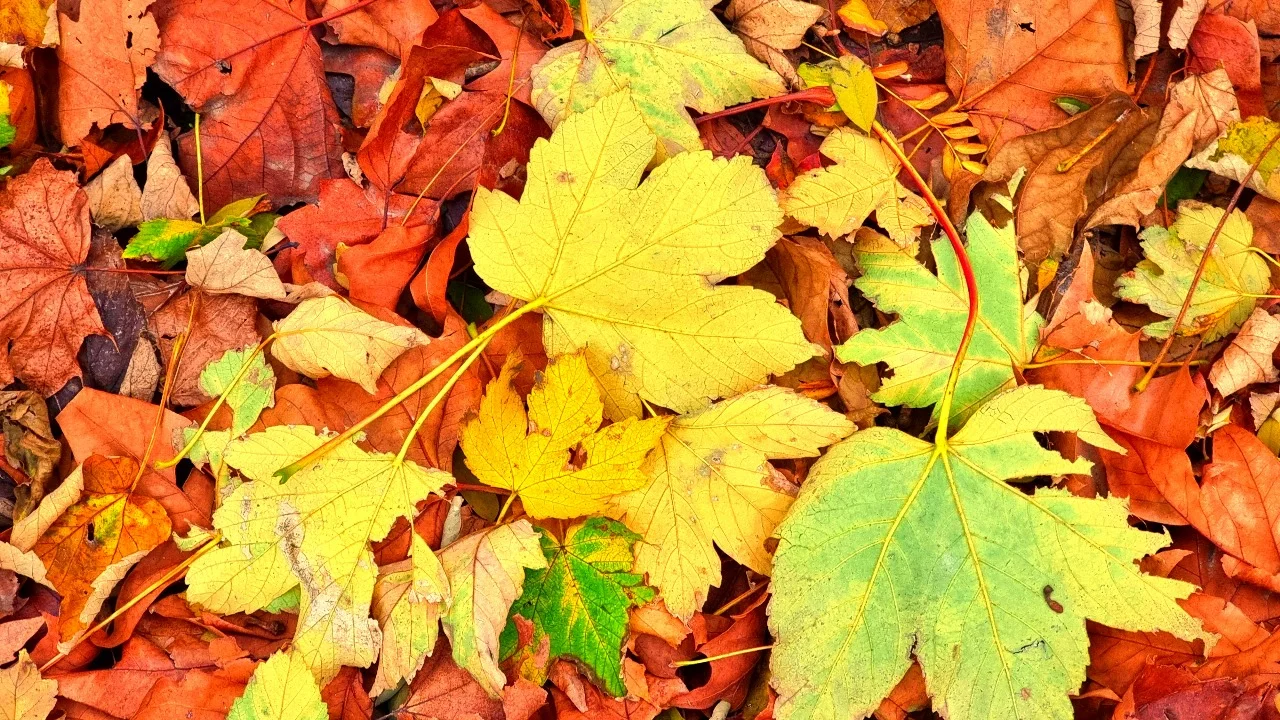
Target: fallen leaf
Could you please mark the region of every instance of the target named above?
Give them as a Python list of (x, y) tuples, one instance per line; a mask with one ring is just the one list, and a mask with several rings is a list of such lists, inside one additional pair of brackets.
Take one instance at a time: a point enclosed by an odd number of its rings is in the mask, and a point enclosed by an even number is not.
[(1255, 309), (1238, 334), (1211, 369), (1209, 376), (1210, 381), (1223, 396), (1231, 395), (1250, 384), (1274, 382), (1280, 378), (1280, 372), (1276, 369), (1272, 356), (1280, 342), (1280, 322), (1264, 310)]
[(0, 7), (0, 43), (8, 43), (33, 46), (46, 45), (56, 45), (58, 40), (56, 12), (47, 9), (57, 4), (50, 0), (19, 0)]
[(453, 593), (453, 602), (443, 619), (454, 661), (470, 673), (491, 698), (500, 698), (506, 679), (498, 665), (499, 640), (511, 604), (521, 595), (526, 569), (546, 568), (546, 561), (539, 546), (538, 535), (526, 518), (466, 536), (443, 549), (440, 558)]
[(1193, 75), (1177, 83), (1171, 88), (1169, 101), (1162, 114), (1150, 149), (1144, 154), (1132, 176), (1126, 178), (1112, 196), (1094, 210), (1085, 226), (1089, 228), (1109, 224), (1125, 224), (1138, 227), (1143, 217), (1155, 210), (1169, 180), (1188, 157), (1198, 152), (1223, 133), (1231, 122), (1239, 120), (1234, 91), (1224, 71), (1219, 69), (1202, 75)]
[(363, 685), (363, 679), (360, 672), (354, 668), (347, 667), (342, 670), (337, 677), (321, 690), (321, 695), (328, 708), (328, 720), (373, 720), (373, 702)]
[(832, 166), (814, 169), (795, 179), (780, 199), (781, 206), (791, 217), (832, 237), (846, 236), (861, 226), (873, 212), (879, 225), (900, 245), (906, 245), (918, 237), (920, 227), (931, 223), (930, 211), (921, 198), (905, 188), (897, 179), (899, 165), (888, 149), (879, 141), (849, 129), (837, 128), (822, 144), (821, 153), (837, 163)]
[[(177, 0), (158, 4), (154, 10), (162, 43), (153, 68), (157, 75), (181, 93), (190, 107), (202, 115), (202, 148), (205, 201), (216, 208), (238, 198), (266, 193), (277, 206), (315, 199), (321, 180), (345, 175), (340, 159), (338, 115), (326, 86), (320, 49), (308, 29), (305, 0), (277, 4), (263, 0)], [(180, 138), (180, 155), (186, 175), (196, 177), (194, 138), (189, 132)]]
[[(905, 673), (914, 655), (924, 669), (936, 710), (956, 720), (1026, 716), (1069, 719), (1074, 715), (1065, 694), (1078, 687), (1086, 661), (1084, 623), (1087, 618), (1135, 631), (1162, 629), (1188, 639), (1203, 636), (1199, 624), (1176, 604), (1194, 588), (1188, 584), (1142, 574), (1133, 562), (1168, 543), (1167, 536), (1131, 529), (1123, 501), (1075, 498), (1066, 492), (1042, 489), (1027, 495), (1005, 481), (1026, 476), (1087, 471), (1087, 461), (1070, 461), (1040, 446), (1032, 434), (1051, 430), (1072, 431), (1090, 444), (1115, 449), (1082, 399), (1026, 385), (1001, 394), (986, 402), (943, 447), (885, 428), (872, 428), (832, 448), (807, 480), (795, 506), (779, 530), (780, 543), (775, 563), (769, 624), (777, 640), (771, 659), (771, 682), (779, 692), (778, 715), (834, 719), (873, 711)], [(1011, 534), (1019, 539), (1047, 533), (1053, 544), (1020, 544), (1014, 550), (998, 538)], [(939, 561), (952, 563), (940, 582), (933, 581)], [(827, 617), (850, 618), (842, 623), (814, 622)]]
[(51, 427), (48, 410), (41, 395), (30, 391), (0, 391), (0, 433), (4, 438), (4, 457), (10, 466), (4, 471), (13, 476), (16, 468), (26, 475), (25, 479), (14, 476), (14, 481), (27, 487), (16, 490), (18, 496), (13, 515), (15, 520), (21, 520), (40, 501), (62, 455), (62, 448)]
[(213, 242), (186, 252), (187, 263), (185, 279), (191, 286), (212, 295), (225, 294), (236, 294), (256, 298), (281, 300), (287, 296), (286, 290), (269, 258), (259, 250), (245, 248), (246, 238), (234, 229), (228, 227)]
[(212, 397), (220, 397), (225, 393), (226, 406), (232, 410), (231, 437), (238, 437), (254, 425), (262, 411), (274, 405), (276, 381), (275, 375), (265, 361), (264, 354), (251, 348), (229, 350), (217, 360), (207, 365), (200, 374), (200, 383), (203, 390)]
[(1270, 520), (1272, 500), (1271, 483), (1280, 477), (1280, 460), (1252, 434), (1235, 425), (1228, 425), (1214, 432), (1212, 461), (1204, 467), (1199, 503), (1203, 510), (1203, 519), (1197, 526), (1204, 535), (1229, 554), (1269, 574), (1280, 574), (1280, 549)]
[(376, 382), (379, 376), (401, 353), (413, 347), (428, 344), (428, 338), (416, 328), (393, 325), (367, 314), (341, 298), (331, 296), (303, 301), (284, 319), (275, 323), (274, 328), (278, 338), (271, 346), (272, 355), (291, 369), (313, 378), (323, 378), (331, 375), (358, 383), (370, 394), (377, 392)]
[(1114, 3), (1110, 0), (1050, 0), (1027, 6), (1012, 0), (982, 0), (978, 5), (964, 0), (935, 0), (942, 24), (947, 55), (947, 82), (962, 108), (974, 111), (972, 119), (994, 152), (1011, 138), (1050, 126), (1066, 116), (1053, 100), (1061, 95), (1079, 98), (1091, 103), (1126, 87), (1128, 77), (1123, 40)]
[(55, 589), (47, 577), (47, 571), (42, 561), (35, 555), (29, 551), (20, 549), (8, 543), (0, 543), (0, 568), (31, 579), (51, 589)]
[(815, 457), (821, 448), (848, 435), (854, 428), (848, 420), (814, 401), (782, 388), (758, 389), (674, 420), (642, 467), (649, 483), (614, 500), (615, 514), (646, 539), (637, 549), (636, 571), (646, 573), (674, 615), (687, 621), (704, 603), (709, 587), (721, 583), (720, 562), (715, 546), (758, 573), (769, 574), (772, 559), (765, 544), (791, 505), (794, 493), (774, 479), (768, 459)]
[[(935, 406), (942, 393), (966, 318), (968, 299), (953, 251), (946, 239), (935, 240), (931, 250), (940, 270), (936, 276), (916, 260), (916, 244), (903, 248), (877, 235), (859, 242), (854, 251), (864, 275), (854, 283), (882, 312), (897, 313), (898, 321), (882, 329), (863, 329), (835, 350), (840, 361), (871, 365), (884, 361), (895, 371), (872, 397), (880, 403), (918, 407)], [(1030, 360), (1043, 319), (1023, 307), (1024, 282), (1017, 256), (1017, 240), (1012, 223), (998, 229), (980, 213), (971, 214), (966, 229), (981, 301), (973, 343), (960, 372), (953, 409), (956, 418), (963, 418), (984, 401), (1014, 385), (1014, 370)]]
[[(371, 5), (329, 20), (327, 24), (340, 43), (366, 46), (378, 48), (397, 58), (403, 58), (422, 37), (424, 31), (439, 17), (429, 0), (406, 0), (394, 3), (375, 3)], [(320, 16), (329, 16), (344, 10), (355, 4), (356, 0), (325, 0), (320, 10)]]
[(257, 668), (245, 688), (243, 695), (234, 702), (227, 716), (228, 720), (328, 720), (328, 709), (321, 698), (320, 691), (306, 664), (294, 653), (278, 652)]
[(168, 138), (164, 136), (154, 147), (148, 159), (146, 181), (139, 201), (143, 220), (166, 218), (188, 220), (200, 210), (197, 199), (192, 193), (184, 176), (174, 159)]
[(733, 24), (733, 31), (743, 39), (746, 50), (754, 57), (764, 62), (793, 86), (800, 86), (800, 80), (791, 62), (782, 51), (798, 48), (807, 30), (825, 14), (821, 7), (798, 0), (732, 0), (725, 9), (725, 19)]
[(147, 10), (152, 0), (80, 0), (75, 15), (58, 13), (61, 41), (58, 48), (60, 82), (58, 88), (58, 115), (63, 141), (70, 146), (78, 146), (95, 126), (104, 130), (114, 122), (132, 129), (148, 127), (140, 113), (139, 92), (146, 78), (146, 72), (155, 60), (160, 43), (156, 20)]
[[(523, 595), (512, 605), (511, 613), (528, 619), (534, 626), (534, 643), (544, 636), (549, 642), (550, 659), (571, 658), (582, 664), (605, 690), (616, 697), (626, 695), (622, 674), (623, 645), (628, 629), (628, 609), (653, 599), (654, 592), (643, 585), (643, 576), (630, 572), (635, 560), (632, 549), (639, 537), (614, 520), (592, 518), (565, 528), (561, 539), (545, 529), (540, 529), (540, 542), (546, 561), (546, 569), (531, 569), (526, 574)], [(510, 643), (514, 626), (509, 625), (504, 634), (504, 645)]]
[(686, 106), (705, 114), (758, 97), (776, 96), (787, 90), (780, 77), (747, 54), (741, 41), (720, 24), (705, 3), (698, 0), (602, 0), (583, 11), (582, 26), (590, 38), (569, 42), (548, 52), (532, 69), (533, 104), (552, 127), (557, 128), (571, 116), (589, 109), (601, 99), (628, 87), (645, 122), (659, 139), (659, 157), (664, 158), (685, 150), (701, 149), (701, 141)]
[(77, 186), (73, 173), (57, 171), (47, 159), (40, 158), (28, 172), (9, 182), (0, 195), (0, 347), (7, 353), (14, 375), (45, 396), (52, 395), (70, 380), (82, 374), (75, 358), (86, 336), (107, 333), (87, 288), (83, 267), (90, 250), (90, 229), (87, 197)]
[[(484, 483), (518, 494), (527, 513), (533, 518), (571, 518), (601, 512), (610, 496), (635, 489), (644, 483), (641, 464), (669, 423), (664, 419), (627, 419), (598, 430), (605, 408), (583, 355), (562, 356), (550, 365), (528, 397), (528, 413), (511, 385), (519, 360), (514, 357), (505, 364), (499, 377), (489, 384), (477, 416), (462, 427), (461, 444), (469, 468)], [(581, 448), (581, 461), (570, 463), (575, 448)]]
[(33, 549), (49, 570), (49, 580), (63, 597), (61, 630), (63, 640), (69, 639), (90, 624), (96, 611), (86, 619), (81, 613), (93, 594), (92, 583), (110, 567), (134, 557), (133, 562), (168, 538), (172, 526), (164, 507), (156, 500), (135, 491), (142, 475), (137, 461), (131, 458), (110, 458), (94, 455), (86, 459), (79, 469), (83, 476), (83, 497), (65, 511), (40, 537)]
[(1201, 16), (1187, 44), (1188, 63), (1186, 71), (1190, 74), (1206, 74), (1220, 67), (1224, 70), (1236, 92), (1241, 113), (1245, 117), (1267, 114), (1263, 101), (1259, 40), (1256, 26), (1222, 14), (1210, 13)]
[[(708, 278), (732, 275), (751, 267), (776, 240), (781, 215), (763, 173), (742, 156), (729, 163), (701, 152), (672, 157), (636, 189), (655, 139), (629, 93), (621, 91), (566, 121), (550, 141), (539, 141), (532, 154), (527, 188), (519, 204), (506, 194), (478, 190), (472, 212), (469, 244), (477, 272), (492, 288), (528, 302), (538, 301), (544, 312), (548, 354), (554, 357), (585, 349), (588, 364), (604, 392), (608, 417), (639, 415), (641, 397), (679, 412), (704, 407), (711, 399), (743, 391), (773, 373), (783, 372), (814, 354), (795, 319), (767, 293), (745, 287), (709, 286)], [(667, 260), (674, 248), (689, 248), (678, 267)], [(556, 228), (551, 239), (540, 238), (546, 228)]]
[(17, 663), (0, 671), (0, 717), (4, 717), (8, 720), (44, 720), (54, 708), (58, 684), (56, 680), (42, 678), (40, 672), (25, 651), (20, 651)]
[(122, 155), (86, 185), (84, 190), (88, 198), (90, 214), (94, 224), (113, 232), (128, 227), (133, 227), (144, 221), (140, 204), (142, 193), (133, 176), (133, 165), (128, 155)]
[[(209, 400), (209, 395), (200, 387), (199, 376), (205, 367), (228, 351), (258, 344), (261, 338), (256, 327), (257, 309), (255, 299), (236, 295), (210, 295), (197, 291), (184, 294), (169, 302), (148, 318), (148, 326), (158, 341), (160, 360), (166, 368), (173, 360), (173, 347), (179, 335), (190, 328), (171, 391), (171, 402), (178, 406), (197, 406)], [(193, 314), (192, 303), (196, 304)]]
[(435, 649), (441, 616), (452, 601), (448, 578), (439, 560), (428, 545), (416, 532), (410, 531), (411, 551), (408, 559), (382, 567), (374, 588), (372, 612), (382, 632), (382, 641), (377, 672), (370, 694), (375, 696), (384, 691), (396, 688), (401, 681), (412, 682), (425, 660)]
[[(1243, 212), (1234, 209), (1223, 226), (1198, 284), (1187, 314), (1177, 332), (1183, 335), (1202, 335), (1210, 342), (1232, 332), (1249, 317), (1257, 303), (1256, 295), (1267, 293), (1270, 288), (1270, 275), (1266, 261), (1247, 250), (1252, 246), (1253, 228)], [(1147, 256), (1134, 270), (1118, 279), (1116, 294), (1120, 299), (1146, 304), (1155, 312), (1170, 318), (1178, 316), (1209, 240), (1225, 214), (1225, 210), (1194, 201), (1186, 201), (1180, 205), (1176, 221), (1170, 228), (1152, 227), (1142, 233), (1142, 244)], [(1167, 320), (1146, 325), (1142, 331), (1149, 337), (1166, 337), (1173, 329), (1173, 320)]]
[(502, 704), (496, 699), (491, 697), (469, 672), (455, 664), (447, 641), (442, 641), (438, 650), (427, 661), (408, 688), (408, 697), (395, 713), (396, 720), (474, 720), (478, 717), (482, 720), (506, 720)]
[[(1207, 170), (1239, 182), (1249, 177), (1248, 186), (1273, 200), (1280, 200), (1280, 175), (1276, 175), (1276, 158), (1280, 156), (1280, 149), (1273, 146), (1267, 157), (1260, 160), (1261, 153), (1280, 131), (1280, 124), (1265, 117), (1249, 117), (1241, 121), (1231, 123), (1221, 137), (1186, 163), (1188, 167)], [(1251, 169), (1255, 163), (1259, 166), (1251, 174)]]

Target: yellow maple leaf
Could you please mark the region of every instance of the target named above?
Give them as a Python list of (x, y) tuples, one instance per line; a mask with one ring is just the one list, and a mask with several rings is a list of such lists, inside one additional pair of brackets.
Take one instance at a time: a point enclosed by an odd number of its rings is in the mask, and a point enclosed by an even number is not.
[(234, 702), (227, 716), (227, 720), (327, 720), (328, 710), (315, 679), (308, 670), (307, 665), (293, 652), (277, 652), (256, 668), (242, 696)]
[(358, 383), (370, 394), (376, 394), (376, 381), (386, 367), (407, 349), (429, 343), (427, 336), (414, 327), (396, 325), (377, 319), (335, 295), (305, 300), (284, 319), (275, 323), (274, 328), (278, 338), (272, 346), (273, 355), (288, 367), (315, 380), (331, 375)]
[(785, 372), (814, 354), (797, 319), (762, 289), (713, 283), (753, 267), (780, 236), (777, 227), (783, 217), (766, 176), (747, 156), (719, 160), (706, 151), (679, 154), (663, 163), (636, 187), (654, 152), (656, 139), (628, 91), (606, 96), (588, 110), (565, 119), (548, 141), (538, 140), (531, 153), (526, 190), (518, 202), (504, 193), (479, 189), (476, 194), (469, 243), (477, 272), (492, 288), (537, 306), (545, 313), (544, 338), (551, 357), (583, 351), (592, 372), (603, 387), (608, 417), (640, 416), (641, 398), (681, 412), (700, 409), (715, 399), (747, 390), (773, 374)]
[(648, 481), (643, 487), (613, 499), (614, 515), (643, 536), (645, 542), (637, 544), (637, 572), (647, 573), (651, 584), (659, 588), (670, 612), (687, 620), (702, 606), (710, 586), (720, 584), (720, 564), (715, 544), (737, 561), (764, 575), (770, 573), (771, 557), (764, 544), (793, 502), (793, 493), (774, 480), (774, 471), (766, 460), (817, 456), (819, 449), (852, 433), (853, 425), (844, 416), (787, 389), (768, 386), (716, 404), (703, 411), (675, 419), (643, 465)]
[[(498, 378), (489, 384), (477, 415), (462, 428), (461, 443), (468, 467), (485, 483), (519, 494), (528, 515), (538, 518), (571, 518), (595, 513), (604, 509), (608, 497), (637, 487), (645, 481), (639, 467), (666, 427), (667, 419), (625, 420), (597, 430), (603, 418), (603, 402), (582, 354), (561, 357), (550, 365), (528, 397), (528, 414), (511, 384), (517, 369), (517, 361), (509, 359)], [(570, 451), (580, 446), (585, 458), (579, 465), (570, 464)]]
[(370, 694), (375, 697), (383, 691), (396, 688), (401, 680), (411, 681), (433, 650), (437, 641), (441, 614), (451, 603), (451, 593), (444, 567), (428, 545), (416, 532), (412, 532), (410, 558), (382, 567), (374, 588), (373, 613), (383, 634), (377, 673)]
[(835, 165), (814, 169), (797, 178), (782, 194), (781, 206), (791, 217), (832, 237), (841, 237), (854, 232), (874, 212), (878, 223), (900, 247), (915, 240), (921, 227), (932, 223), (932, 216), (925, 202), (898, 182), (899, 163), (880, 141), (848, 128), (836, 128), (822, 143), (820, 153), (835, 161)]
[(511, 604), (522, 594), (525, 568), (536, 569), (546, 568), (546, 561), (540, 546), (539, 536), (527, 519), (522, 518), (512, 523), (496, 526), (460, 539), (442, 550), (440, 558), (452, 590), (452, 604), (444, 618), (444, 629), (449, 638), (455, 663), (470, 672), (490, 696), (499, 697), (507, 680), (498, 663), (500, 633), (506, 625)]
[(0, 671), (0, 718), (7, 720), (45, 720), (55, 705), (58, 686), (56, 680), (43, 678), (34, 662), (30, 659), (26, 650), (21, 650), (15, 664)]
[(381, 632), (369, 616), (377, 570), (369, 544), (385, 538), (397, 518), (414, 518), (417, 503), (453, 480), (448, 474), (384, 453), (368, 453), (349, 440), (281, 485), (272, 473), (307, 454), (330, 438), (307, 426), (275, 426), (227, 444), (225, 462), (248, 478), (225, 499), (214, 515), (214, 527), (223, 532), (223, 545), (193, 563), (187, 575), (188, 599), (218, 613), (246, 612), (262, 608), (297, 585), (301, 587), (299, 619), (293, 648), (323, 683), (345, 665), (365, 667), (375, 660)]

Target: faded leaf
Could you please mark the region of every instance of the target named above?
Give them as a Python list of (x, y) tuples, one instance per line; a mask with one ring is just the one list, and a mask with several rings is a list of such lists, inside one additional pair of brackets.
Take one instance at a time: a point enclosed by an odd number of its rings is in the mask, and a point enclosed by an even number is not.
[(24, 649), (19, 654), (17, 663), (0, 671), (0, 718), (7, 720), (45, 720), (54, 707), (59, 684), (53, 679), (44, 679)]
[(1087, 471), (1087, 461), (1070, 461), (1038, 445), (1033, 433), (1064, 430), (1098, 446), (1115, 448), (1082, 399), (1032, 386), (1004, 392), (984, 404), (946, 445), (938, 447), (895, 430), (875, 427), (833, 447), (814, 469), (780, 531), (769, 623), (777, 641), (771, 660), (772, 681), (779, 694), (777, 713), (781, 719), (834, 720), (871, 713), (907, 671), (914, 655), (923, 669), (936, 711), (955, 720), (1021, 717), (1069, 719), (1074, 715), (1067, 695), (1081, 684), (1088, 661), (1085, 619), (1133, 630), (1164, 630), (1187, 640), (1203, 636), (1199, 623), (1176, 604), (1195, 588), (1189, 584), (1142, 574), (1135, 561), (1169, 543), (1166, 536), (1130, 528), (1123, 501), (1078, 498), (1057, 489), (1025, 493), (1006, 482), (1028, 476)]
[(383, 634), (377, 673), (370, 694), (376, 696), (383, 691), (393, 689), (402, 681), (411, 682), (436, 645), (441, 616), (452, 600), (448, 577), (438, 558), (416, 532), (410, 532), (410, 558), (381, 568), (374, 588), (372, 610)]
[(686, 621), (702, 606), (710, 586), (721, 584), (720, 562), (714, 546), (758, 573), (769, 574), (772, 559), (765, 544), (792, 503), (793, 494), (776, 481), (768, 459), (815, 457), (821, 448), (848, 435), (854, 428), (846, 418), (810, 399), (783, 388), (773, 387), (753, 391), (715, 404), (705, 410), (675, 419), (643, 466), (649, 484), (614, 500), (617, 516), (645, 539), (637, 548), (637, 571), (648, 574), (649, 582), (660, 590), (670, 612)]
[(440, 558), (453, 593), (453, 603), (444, 617), (444, 627), (452, 648), (452, 655), (459, 667), (467, 669), (490, 697), (499, 698), (507, 679), (498, 666), (499, 636), (506, 623), (510, 606), (521, 594), (525, 578), (525, 569), (544, 569), (547, 564), (539, 545), (538, 535), (527, 520), (523, 518), (512, 523), (495, 526), (460, 539), (442, 550)]
[(128, 227), (133, 227), (144, 221), (140, 205), (141, 191), (133, 175), (132, 163), (128, 155), (122, 155), (85, 186), (84, 190), (88, 198), (90, 214), (94, 224), (112, 232)]
[(733, 31), (742, 38), (747, 52), (765, 63), (794, 86), (798, 86), (800, 81), (791, 62), (782, 51), (799, 47), (807, 30), (824, 15), (824, 10), (819, 6), (798, 0), (731, 0), (725, 11), (725, 19), (733, 24)]
[(836, 165), (815, 169), (796, 179), (783, 193), (780, 203), (788, 215), (832, 237), (847, 236), (862, 225), (874, 211), (877, 221), (899, 245), (906, 245), (918, 237), (920, 227), (932, 223), (932, 215), (922, 199), (904, 187), (897, 179), (899, 163), (879, 141), (849, 129), (838, 128), (822, 143), (821, 154), (835, 161)]
[(686, 106), (704, 114), (759, 97), (767, 97), (783, 93), (786, 86), (776, 74), (747, 54), (741, 41), (720, 24), (703, 0), (596, 0), (578, 24), (591, 39), (575, 40), (551, 50), (532, 69), (534, 106), (554, 129), (572, 115), (590, 109), (599, 100), (627, 87), (646, 125), (658, 137), (660, 158), (703, 147)]
[[(1249, 317), (1257, 303), (1254, 295), (1267, 293), (1270, 287), (1270, 276), (1266, 260), (1247, 250), (1252, 246), (1253, 227), (1240, 210), (1233, 210), (1217, 239), (1211, 257), (1197, 286), (1187, 315), (1177, 332), (1182, 335), (1203, 335), (1210, 342), (1232, 332)], [(1180, 205), (1177, 220), (1170, 228), (1150, 227), (1141, 234), (1146, 257), (1135, 269), (1117, 280), (1117, 297), (1147, 305), (1155, 312), (1170, 318), (1177, 317), (1208, 242), (1226, 211), (1200, 202), (1188, 201)], [(1173, 320), (1148, 324), (1142, 331), (1150, 337), (1166, 337), (1173, 328)]]
[[(257, 313), (256, 302), (251, 298), (235, 295), (208, 295), (198, 291), (185, 294), (167, 303), (149, 318), (149, 328), (158, 341), (159, 355), (162, 364), (167, 367), (172, 360), (173, 347), (177, 337), (191, 324), (191, 329), (178, 366), (171, 397), (176, 406), (194, 406), (206, 402), (210, 396), (200, 387), (199, 376), (205, 367), (228, 351), (258, 344), (260, 339), (255, 324)], [(193, 319), (191, 305), (197, 303)]]
[(256, 298), (282, 300), (286, 298), (287, 292), (269, 258), (259, 250), (245, 248), (246, 238), (234, 229), (226, 228), (212, 243), (187, 251), (186, 280), (190, 285), (211, 294), (237, 294)]
[(528, 170), (529, 180), (520, 203), (502, 192), (477, 191), (469, 243), (478, 274), (494, 289), (522, 300), (542, 302), (547, 352), (554, 357), (585, 349), (588, 364), (603, 390), (609, 418), (639, 415), (640, 397), (681, 412), (698, 409), (714, 398), (743, 391), (772, 374), (783, 372), (814, 354), (797, 321), (766, 292), (739, 286), (710, 286), (709, 280), (742, 272), (757, 262), (778, 237), (775, 227), (783, 219), (764, 174), (744, 156), (727, 162), (704, 152), (678, 155), (658, 168), (637, 188), (655, 139), (629, 93), (621, 91), (567, 120), (550, 140), (536, 143)]
[(164, 218), (188, 220), (200, 210), (197, 199), (192, 193), (184, 176), (174, 160), (167, 136), (162, 136), (153, 149), (147, 161), (147, 179), (140, 200), (140, 208), (145, 221)]
[(159, 386), (161, 378), (161, 366), (157, 358), (155, 349), (149, 340), (139, 337), (119, 386), (119, 394), (146, 402), (150, 402)]
[(1208, 170), (1238, 182), (1244, 179), (1254, 164), (1258, 164), (1256, 171), (1250, 177), (1248, 186), (1273, 200), (1280, 200), (1280, 175), (1275, 174), (1280, 165), (1280, 146), (1273, 146), (1266, 157), (1259, 161), (1262, 151), (1280, 131), (1280, 124), (1263, 117), (1251, 117), (1241, 121), (1231, 123), (1220, 138), (1186, 163), (1190, 167)]
[(1255, 309), (1238, 334), (1211, 369), (1209, 376), (1210, 381), (1223, 396), (1228, 396), (1252, 384), (1274, 382), (1280, 378), (1280, 372), (1276, 369), (1272, 356), (1280, 342), (1280, 322), (1263, 309)]
[(90, 294), (82, 271), (90, 250), (90, 229), (87, 197), (77, 186), (73, 173), (56, 171), (48, 160), (41, 157), (28, 172), (9, 182), (0, 195), (0, 356), (6, 348), (15, 375), (44, 396), (52, 395), (70, 380), (82, 373), (75, 358), (85, 337), (106, 332)]
[(300, 583), (302, 590), (298, 629), (292, 647), (322, 683), (332, 679), (342, 665), (365, 667), (375, 660), (380, 634), (376, 623), (369, 616), (377, 570), (368, 544), (385, 538), (398, 518), (413, 518), (417, 503), (452, 480), (446, 473), (422, 467), (389, 454), (368, 453), (347, 441), (320, 461), (297, 472), (283, 485), (273, 473), (304, 456), (330, 438), (307, 426), (276, 426), (229, 443), (224, 456), (228, 465), (240, 471), (249, 480), (235, 489), (214, 514), (214, 527), (222, 531), (224, 545), (193, 563), (187, 577), (189, 598), (215, 612), (230, 613), (262, 609)]
[(0, 568), (29, 578), (51, 589), (55, 589), (47, 577), (47, 571), (42, 561), (32, 552), (22, 550), (8, 543), (0, 542)]
[(341, 298), (331, 296), (303, 301), (284, 319), (273, 324), (278, 338), (271, 347), (272, 354), (289, 368), (312, 378), (323, 378), (330, 375), (358, 383), (370, 394), (377, 392), (376, 383), (379, 376), (401, 353), (413, 347), (428, 344), (429, 339), (417, 328), (394, 325), (380, 320), (362, 311)]
[[(212, 397), (219, 397), (230, 389), (226, 397), (226, 406), (232, 410), (231, 437), (238, 437), (248, 430), (256, 421), (264, 409), (274, 406), (276, 379), (263, 354), (250, 347), (239, 350), (229, 350), (223, 356), (206, 366), (200, 375), (200, 384), (203, 390)], [(242, 373), (238, 383), (232, 388), (232, 382)]]
[[(610, 496), (638, 488), (644, 481), (640, 465), (668, 424), (665, 419), (626, 419), (598, 430), (605, 409), (583, 355), (565, 355), (552, 363), (529, 395), (527, 413), (511, 384), (518, 367), (511, 361), (505, 364), (500, 377), (491, 382), (480, 405), (478, 416), (462, 427), (461, 444), (469, 468), (485, 483), (519, 494), (526, 512), (533, 518), (571, 518), (601, 512)], [(583, 459), (575, 465), (569, 461), (570, 454), (580, 446)]]
[(306, 664), (301, 661), (296, 653), (280, 651), (274, 654), (264, 663), (257, 667), (242, 696), (235, 701), (227, 715), (227, 720), (328, 720), (328, 710), (321, 698), (320, 691)]

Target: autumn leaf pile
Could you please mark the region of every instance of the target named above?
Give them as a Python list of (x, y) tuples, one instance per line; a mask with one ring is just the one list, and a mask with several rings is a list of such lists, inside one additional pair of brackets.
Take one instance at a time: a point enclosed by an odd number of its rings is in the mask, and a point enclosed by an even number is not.
[(0, 9), (0, 712), (4, 720), (813, 720), (1280, 720), (1280, 62), (1280, 12), (1266, 0), (885, 0), (5, 0)]

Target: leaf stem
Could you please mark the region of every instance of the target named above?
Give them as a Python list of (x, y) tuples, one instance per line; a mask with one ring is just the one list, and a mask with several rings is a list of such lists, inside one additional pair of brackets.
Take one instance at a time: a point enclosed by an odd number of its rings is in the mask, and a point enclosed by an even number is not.
[(138, 469), (131, 486), (130, 493), (135, 489), (146, 472), (153, 451), (164, 424), (164, 418), (174, 385), (183, 350), (192, 330), (200, 299), (200, 295), (194, 292), (191, 296), (188, 323), (175, 339), (167, 369), (159, 406), (153, 428), (142, 456), (139, 460)]
[(1222, 231), (1231, 214), (1235, 210), (1248, 183), (1260, 165), (1280, 138), (1280, 134), (1276, 134), (1265, 145), (1255, 161), (1241, 179), (1222, 216), (1205, 245), (1201, 259), (1190, 282), (1188, 290), (1170, 331), (1151, 367), (1135, 385), (1133, 391), (1140, 394), (1148, 387), (1160, 365), (1167, 356), (1177, 335), (1177, 331), (1182, 324), (1193, 302), (1195, 292)]
[(701, 124), (719, 118), (733, 115), (768, 106), (792, 101), (805, 102), (813, 102), (828, 106), (835, 104), (835, 96), (829, 87), (821, 86), (787, 94), (755, 101), (739, 105), (717, 112), (703, 115), (695, 119), (695, 124)]
[(940, 402), (935, 444), (940, 448), (945, 447), (947, 440), (951, 410), (963, 363), (973, 336), (979, 311), (979, 298), (975, 275), (968, 255), (957, 230), (924, 179), (914, 167), (891, 132), (877, 122), (873, 126), (873, 131), (896, 157), (903, 169), (912, 179), (950, 242), (964, 279), (968, 302), (966, 322), (944, 389)]
[(367, 416), (297, 461), (278, 470), (274, 475), (284, 483), (295, 473), (326, 455), (339, 445), (351, 438), (375, 421), (419, 391), (455, 363), (464, 358), (479, 345), (485, 343), (512, 322), (527, 313), (542, 307), (548, 301), (546, 297), (540, 297), (517, 309), (487, 329), (448, 358)]
[[(1096, 365), (1145, 367), (1155, 364), (1151, 362), (1088, 358), (1071, 358), (1059, 359), (1055, 357), (1047, 361), (1026, 363), (1020, 366), (1022, 370), (1050, 367), (1060, 365)], [(1165, 367), (1181, 366), (1185, 364), (1200, 365), (1207, 364), (1207, 360), (1188, 360), (1190, 361), (1168, 362), (1160, 363)]]
[(583, 34), (588, 43), (594, 44), (594, 31), (591, 23), (589, 5), (589, 0), (580, 0), (580, 16)]
[(203, 166), (201, 144), (200, 121), (200, 113), (196, 112), (194, 116), (194, 127), (193, 127), (195, 151), (197, 164), (198, 205), (199, 209), (200, 223), (202, 226), (206, 224), (206, 220), (204, 199)]
[(490, 336), (479, 343), (466, 359), (448, 379), (444, 385), (434, 396), (419, 414), (407, 435), (395, 459), (396, 464), (402, 463), (405, 458), (414, 438), (435, 409), (449, 394), (454, 386), (484, 351), (492, 337)]
[(669, 663), (669, 667), (676, 668), (708, 663), (723, 659), (761, 651), (769, 650), (773, 648), (773, 644), (765, 645), (742, 649), (717, 655), (702, 658), (693, 660), (675, 661)]

